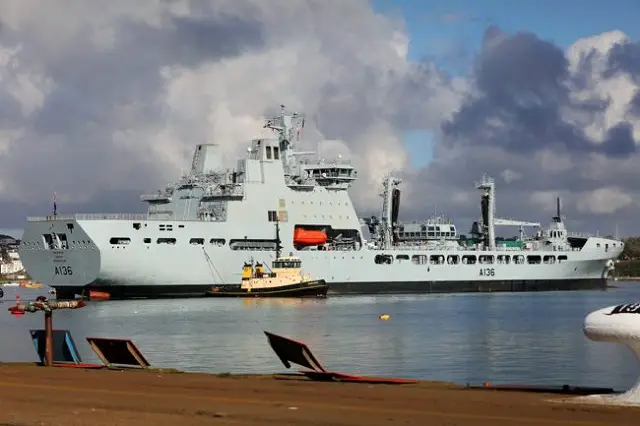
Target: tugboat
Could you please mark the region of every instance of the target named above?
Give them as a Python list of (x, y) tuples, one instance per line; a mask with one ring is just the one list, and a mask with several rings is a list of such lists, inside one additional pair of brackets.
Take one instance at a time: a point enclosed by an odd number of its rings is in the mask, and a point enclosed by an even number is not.
[(328, 285), (324, 279), (312, 280), (310, 274), (301, 273), (301, 259), (294, 256), (276, 258), (272, 263), (271, 272), (265, 272), (263, 264), (258, 262), (245, 263), (243, 267), (242, 283), (236, 287), (230, 288), (229, 284), (222, 287), (213, 287), (206, 292), (206, 296), (219, 297), (312, 297), (325, 298), (328, 290)]
[(215, 286), (205, 292), (205, 296), (216, 297), (310, 297), (325, 298), (329, 287), (324, 279), (312, 280), (309, 273), (303, 274), (301, 270), (301, 259), (292, 255), (285, 257), (280, 257), (281, 243), (279, 232), (279, 223), (277, 220), (275, 224), (276, 232), (276, 255), (269, 272), (265, 273), (263, 264), (259, 262), (244, 263), (242, 275), (242, 284), (235, 286), (226, 285), (222, 287)]

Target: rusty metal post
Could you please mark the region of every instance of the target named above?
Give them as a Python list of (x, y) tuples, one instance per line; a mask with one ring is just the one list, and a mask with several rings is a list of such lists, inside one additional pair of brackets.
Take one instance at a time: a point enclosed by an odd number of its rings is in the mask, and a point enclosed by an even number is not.
[(54, 362), (53, 331), (52, 311), (56, 309), (75, 309), (84, 307), (86, 305), (84, 301), (80, 300), (60, 301), (49, 301), (43, 296), (39, 296), (35, 301), (28, 304), (21, 303), (17, 301), (15, 305), (8, 308), (9, 312), (14, 315), (24, 315), (25, 312), (32, 312), (44, 311), (45, 319), (45, 325), (44, 329), (45, 335), (45, 358), (44, 362), (45, 366), (53, 366)]
[(45, 321), (45, 365), (50, 367), (53, 366), (53, 335), (52, 312), (45, 311), (44, 315)]

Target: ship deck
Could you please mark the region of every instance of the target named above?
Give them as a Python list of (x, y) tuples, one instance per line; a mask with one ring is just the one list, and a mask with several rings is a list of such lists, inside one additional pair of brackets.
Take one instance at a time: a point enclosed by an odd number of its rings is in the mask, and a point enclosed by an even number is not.
[(566, 395), (464, 389), (450, 384), (430, 382), (408, 385), (378, 385), (312, 382), (298, 379), (275, 380), (273, 376), (252, 376), (185, 374), (156, 371), (118, 371), (36, 367), (31, 365), (0, 364), (0, 400), (3, 408), (0, 412), (0, 423), (14, 425), (93, 425), (134, 424), (139, 426), (188, 424), (193, 425), (315, 425), (338, 424), (345, 426), (407, 425), (430, 426), (461, 424), (470, 426), (523, 425), (541, 426), (546, 425), (637, 425), (640, 408), (593, 406), (562, 402)]

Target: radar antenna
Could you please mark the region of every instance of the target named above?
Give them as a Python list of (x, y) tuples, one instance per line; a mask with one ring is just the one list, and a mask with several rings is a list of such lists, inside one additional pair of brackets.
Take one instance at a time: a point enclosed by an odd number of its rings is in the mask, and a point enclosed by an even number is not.
[(284, 161), (287, 166), (294, 165), (295, 159), (293, 149), (295, 145), (294, 141), (299, 142), (302, 129), (304, 128), (305, 114), (287, 110), (285, 105), (281, 105), (280, 114), (276, 117), (268, 118), (262, 128), (267, 128), (275, 131), (278, 135), (280, 150)]

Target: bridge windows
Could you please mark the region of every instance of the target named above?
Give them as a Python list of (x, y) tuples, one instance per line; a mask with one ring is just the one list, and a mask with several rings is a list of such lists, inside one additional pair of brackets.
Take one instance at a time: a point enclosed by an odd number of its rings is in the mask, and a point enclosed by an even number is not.
[(126, 237), (111, 237), (109, 241), (111, 245), (126, 245), (130, 244), (131, 240), (130, 238)]
[(277, 242), (271, 239), (249, 239), (245, 238), (243, 239), (234, 239), (230, 240), (229, 245), (232, 250), (256, 250), (271, 251), (275, 251)]
[(177, 240), (175, 239), (177, 238), (158, 238), (157, 240), (157, 244), (166, 244), (175, 245)]
[(216, 246), (220, 246), (220, 247), (225, 245), (225, 239), (213, 238), (211, 238), (209, 242), (212, 245)]
[(374, 261), (377, 264), (392, 264), (393, 262), (393, 257), (392, 255), (384, 254), (379, 254), (375, 256)]
[(204, 245), (204, 238), (191, 238), (189, 242), (189, 244), (194, 245)]
[(494, 262), (494, 256), (492, 255), (480, 255), (479, 258), (479, 263), (482, 264), (493, 264)]
[(418, 265), (423, 265), (428, 263), (428, 259), (427, 255), (413, 255), (411, 261), (412, 259), (412, 263)]
[(448, 256), (447, 257), (447, 263), (450, 264), (456, 265), (459, 264), (460, 260), (460, 259), (458, 255), (450, 255)]
[(152, 243), (151, 242), (151, 238), (144, 238), (143, 242), (146, 244)]
[(476, 264), (476, 256), (474, 255), (465, 255), (463, 256), (462, 257), (462, 263), (465, 264)]
[(527, 255), (527, 260), (528, 264), (540, 264), (542, 263), (542, 259), (541, 256), (537, 255), (529, 255), (528, 257)]

